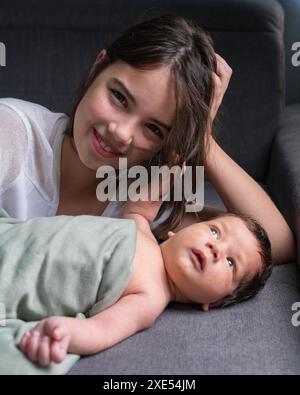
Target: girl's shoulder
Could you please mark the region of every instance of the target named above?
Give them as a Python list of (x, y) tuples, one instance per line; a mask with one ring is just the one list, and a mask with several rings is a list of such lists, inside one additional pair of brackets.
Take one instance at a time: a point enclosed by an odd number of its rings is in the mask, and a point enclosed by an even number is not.
[(13, 123), (13, 118), (19, 118), (23, 123), (28, 133), (30, 131), (36, 133), (34, 134), (40, 133), (45, 136), (48, 140), (52, 138), (51, 137), (55, 124), (60, 120), (67, 122), (68, 118), (66, 114), (59, 112), (54, 112), (47, 108), (39, 104), (15, 98), (0, 98), (0, 109), (2, 104), (3, 105), (11, 109), (11, 117)]
[[(18, 214), (20, 218), (36, 212), (35, 207), (41, 208), (38, 214), (43, 214), (50, 210), (49, 205), (56, 201), (59, 183), (60, 154), (63, 135), (68, 119), (65, 114), (53, 112), (39, 104), (13, 98), (0, 98), (0, 149), (1, 165), (4, 170), (0, 175), (0, 204), (5, 208), (9, 206), (11, 215), (14, 216)], [(36, 198), (41, 200), (39, 203), (31, 196), (35, 193)]]

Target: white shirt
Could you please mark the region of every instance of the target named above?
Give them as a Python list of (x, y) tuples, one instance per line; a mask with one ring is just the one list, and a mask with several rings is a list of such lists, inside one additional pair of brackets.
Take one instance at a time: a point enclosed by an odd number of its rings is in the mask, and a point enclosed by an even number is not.
[[(61, 151), (63, 136), (68, 120), (68, 115), (61, 113), (55, 113), (38, 104), (11, 98), (0, 99), (0, 163), (1, 167), (0, 176), (0, 207), (4, 208), (10, 216), (24, 220), (31, 218), (45, 216), (56, 216), (59, 201), (59, 187)], [(110, 202), (102, 215), (110, 217), (119, 217), (122, 209), (120, 202)]]
[[(23, 220), (37, 217), (56, 216), (59, 201), (59, 190), (61, 151), (63, 136), (69, 118), (66, 114), (52, 112), (39, 104), (12, 98), (2, 98), (0, 102), (0, 207), (4, 208), (10, 216)], [(101, 215), (108, 217), (120, 217), (123, 206), (126, 202), (111, 201)], [(166, 212), (160, 220), (152, 223), (151, 229), (166, 218)]]

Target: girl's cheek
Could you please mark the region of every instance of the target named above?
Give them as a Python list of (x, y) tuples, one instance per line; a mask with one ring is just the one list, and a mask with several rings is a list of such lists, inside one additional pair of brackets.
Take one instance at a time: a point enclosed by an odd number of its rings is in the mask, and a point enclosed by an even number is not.
[(112, 107), (106, 92), (103, 92), (102, 89), (94, 89), (86, 94), (84, 99), (84, 104), (85, 110), (91, 119), (95, 120), (100, 119), (98, 120), (105, 119), (109, 114), (111, 117)]
[(91, 99), (87, 101), (87, 108), (90, 114), (93, 119), (103, 118), (104, 116), (108, 111), (108, 106), (106, 100), (102, 98), (98, 97), (92, 97)]

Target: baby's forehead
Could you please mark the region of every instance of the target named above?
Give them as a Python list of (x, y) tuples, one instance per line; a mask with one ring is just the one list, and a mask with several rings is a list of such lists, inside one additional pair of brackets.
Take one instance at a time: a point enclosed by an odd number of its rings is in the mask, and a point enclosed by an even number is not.
[(257, 245), (257, 240), (254, 233), (250, 229), (242, 218), (235, 216), (229, 216), (224, 215), (207, 221), (208, 223), (217, 225), (223, 233), (224, 235), (232, 237), (238, 241), (245, 238), (254, 245)]
[(225, 215), (223, 216), (219, 216), (214, 218), (208, 219), (207, 220), (200, 223), (205, 224), (213, 224), (220, 225), (221, 230), (226, 233), (236, 233), (236, 231), (242, 229), (244, 233), (248, 234), (252, 234), (252, 233), (247, 226), (245, 222), (241, 218), (234, 216)]
[[(236, 216), (230, 215), (224, 215), (211, 219), (211, 221), (215, 221), (232, 225), (232, 226), (245, 227), (246, 225), (242, 219), (242, 218)], [(208, 221), (210, 221), (209, 219)]]

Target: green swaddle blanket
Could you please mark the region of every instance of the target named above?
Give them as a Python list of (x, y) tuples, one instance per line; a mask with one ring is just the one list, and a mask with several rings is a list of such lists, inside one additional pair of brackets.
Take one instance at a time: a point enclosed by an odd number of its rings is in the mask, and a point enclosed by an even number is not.
[(70, 216), (60, 216), (34, 219), (22, 221), (9, 217), (4, 210), (0, 210), (0, 305), (5, 307), (5, 326), (0, 326), (0, 374), (66, 374), (80, 357), (70, 353), (61, 364), (52, 363), (46, 368), (30, 362), (17, 346), (22, 334), (34, 327), (38, 321), (52, 315), (61, 315), (84, 318), (98, 313), (115, 303), (125, 290), (131, 277), (136, 244), (136, 226), (134, 220), (118, 219), (83, 215), (74, 217)]

